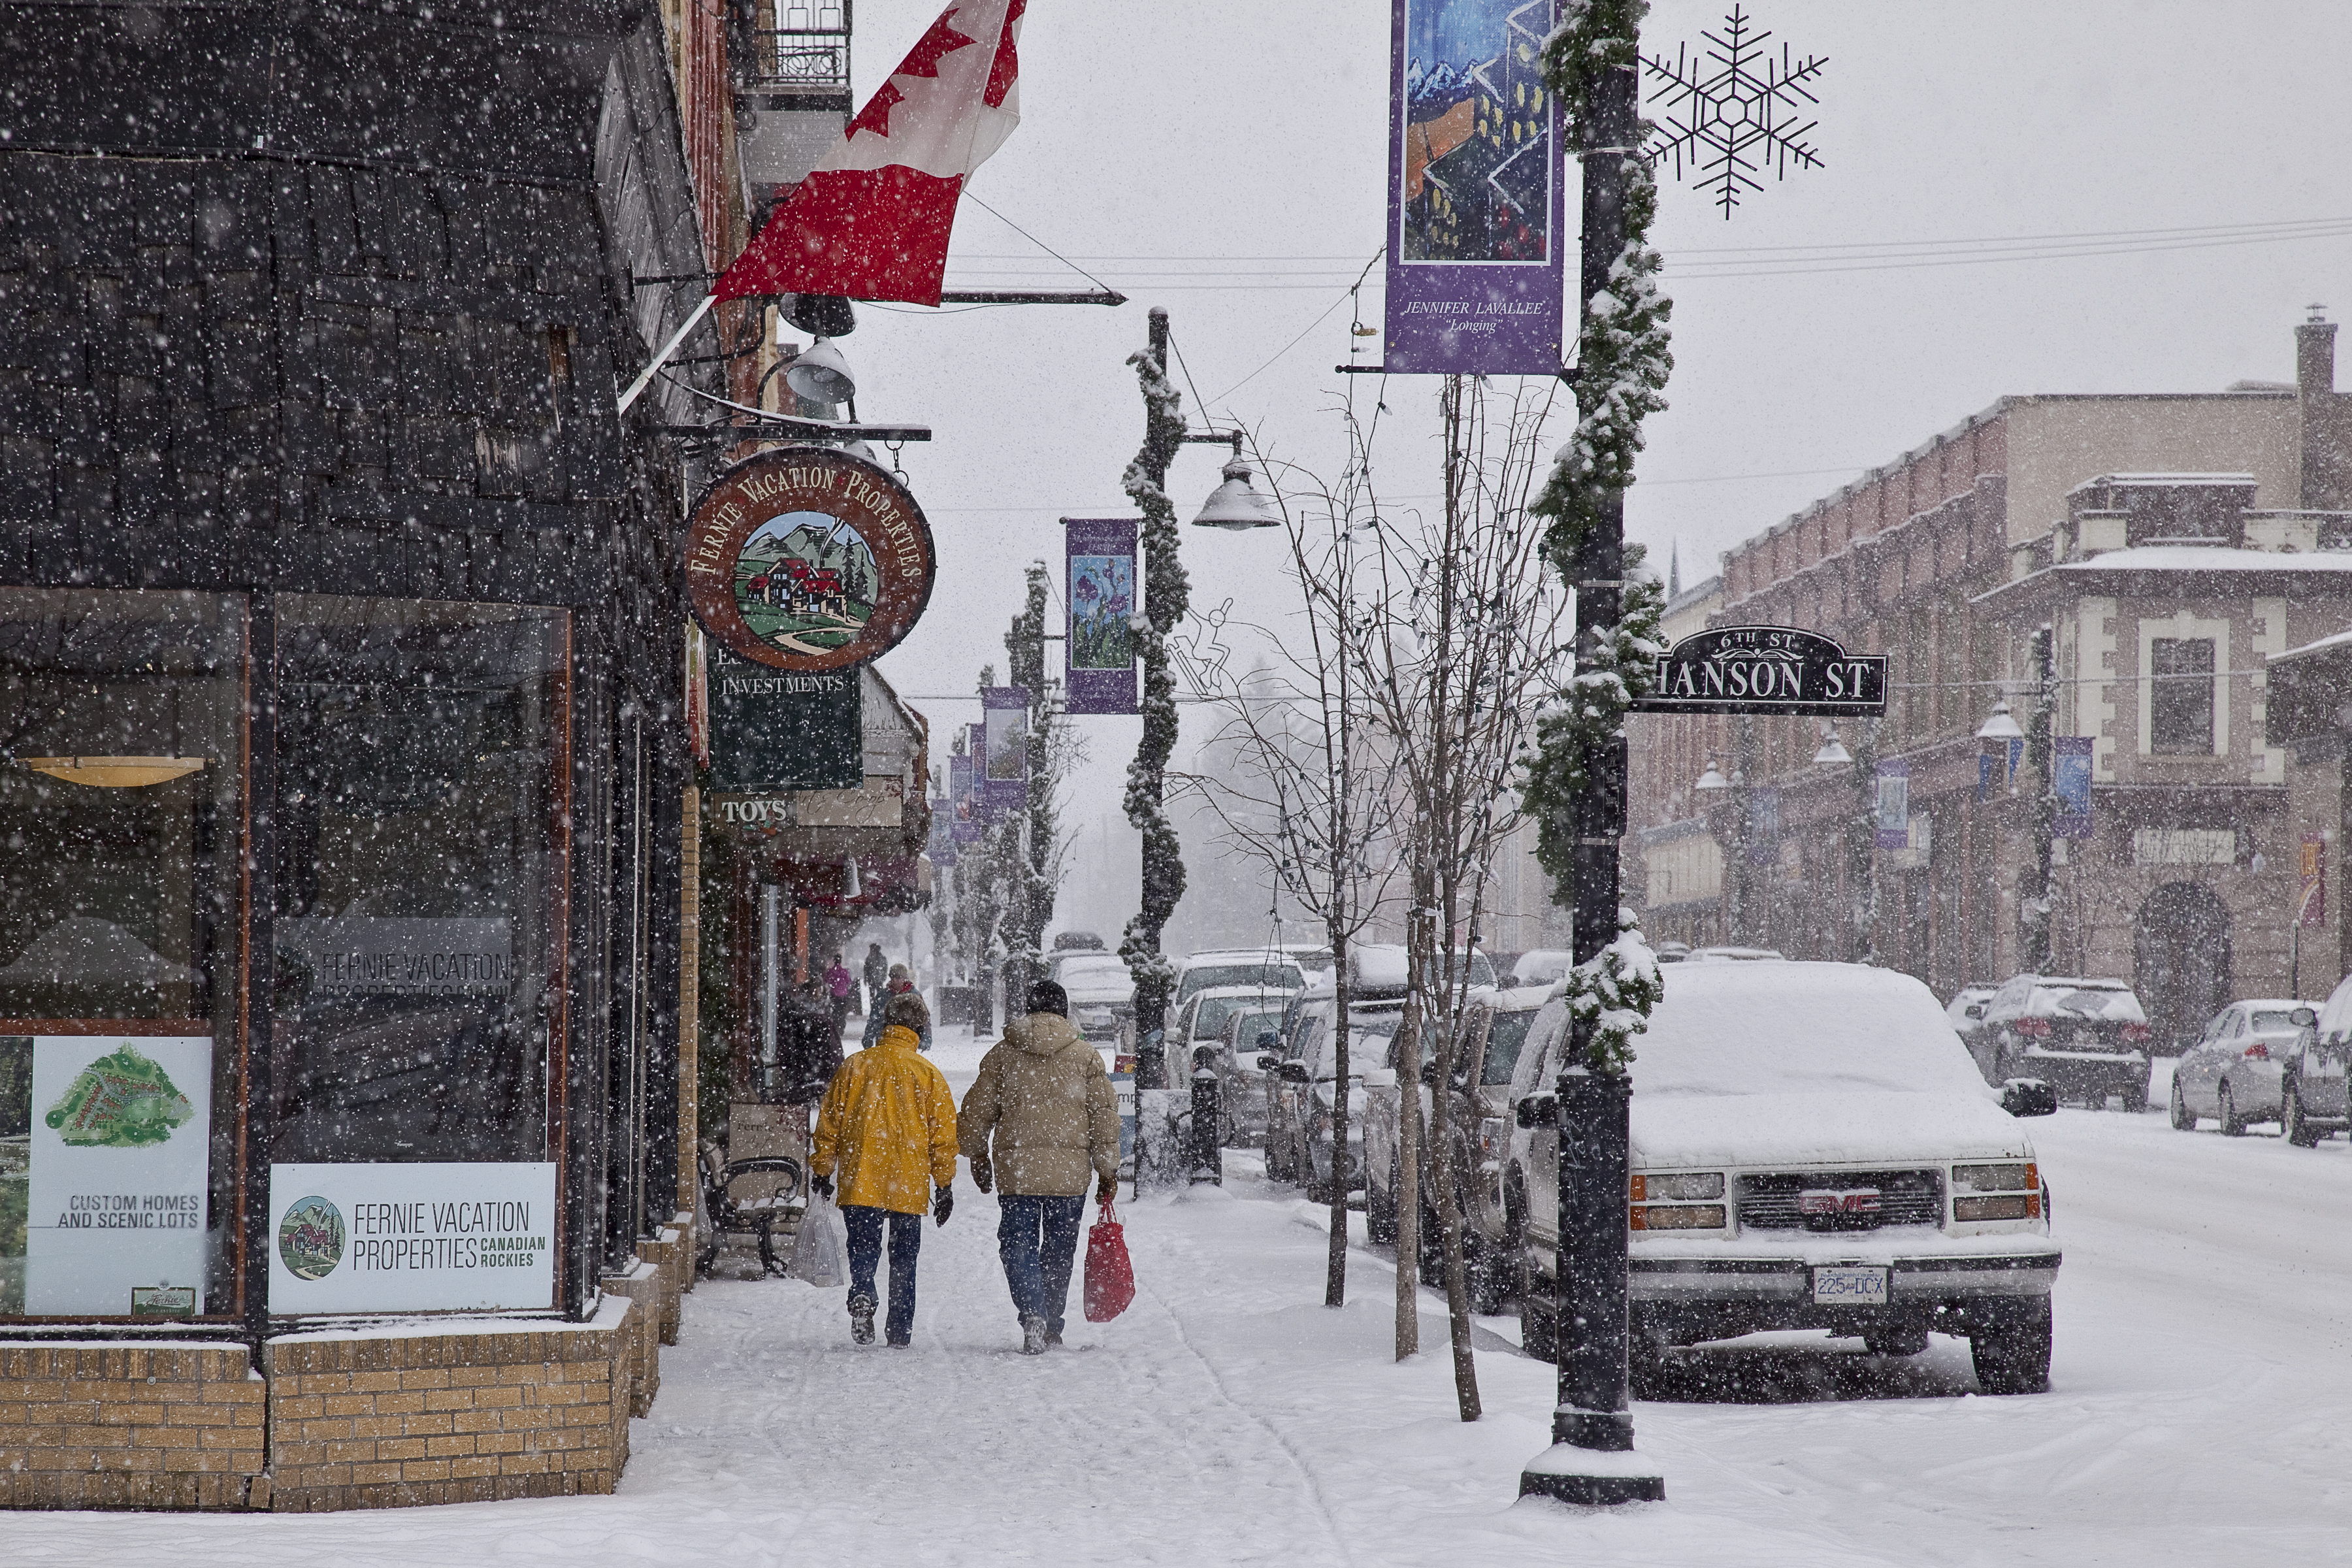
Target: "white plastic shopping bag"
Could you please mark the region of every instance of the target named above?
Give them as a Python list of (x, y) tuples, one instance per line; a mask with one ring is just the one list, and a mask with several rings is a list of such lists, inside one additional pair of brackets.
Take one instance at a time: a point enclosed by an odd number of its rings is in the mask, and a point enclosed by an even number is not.
[(833, 1196), (814, 1194), (802, 1218), (797, 1236), (789, 1276), (820, 1288), (836, 1288), (847, 1283), (845, 1226)]

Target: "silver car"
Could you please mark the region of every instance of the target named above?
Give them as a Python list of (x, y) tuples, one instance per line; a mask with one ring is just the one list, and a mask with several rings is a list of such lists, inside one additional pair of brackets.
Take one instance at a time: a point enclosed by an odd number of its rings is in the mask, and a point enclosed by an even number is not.
[(1134, 982), (1126, 961), (1116, 954), (1086, 951), (1074, 951), (1055, 954), (1049, 964), (1048, 976), (1063, 986), (1068, 1000), (1070, 1019), (1087, 1038), (1100, 1042), (1118, 1038), (1133, 1016)]
[(1208, 1050), (1220, 1080), (1222, 1118), (1221, 1142), (1225, 1146), (1263, 1142), (1266, 1125), (1266, 1086), (1270, 1074), (1259, 1065), (1261, 1034), (1278, 1034), (1290, 993), (1252, 986), (1213, 987), (1194, 994), (1179, 1011), (1169, 1056), (1171, 1066), (1181, 1064), (1187, 1079), (1202, 1051)]
[(2170, 1091), (2169, 1116), (2174, 1128), (2190, 1131), (2202, 1116), (2215, 1117), (2226, 1135), (2242, 1136), (2251, 1123), (2281, 1121), (2288, 1059), (2298, 1053), (2304, 1033), (2317, 1024), (2317, 1013), (2310, 1005), (2288, 999), (2236, 1000), (2218, 1012), (2178, 1060)]

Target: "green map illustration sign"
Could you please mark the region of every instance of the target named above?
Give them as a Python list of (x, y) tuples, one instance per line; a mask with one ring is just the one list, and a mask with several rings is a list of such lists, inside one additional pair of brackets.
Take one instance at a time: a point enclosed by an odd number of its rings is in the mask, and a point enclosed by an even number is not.
[[(121, 1317), (152, 1312), (157, 1300), (185, 1302), (189, 1313), (204, 1310), (213, 1044), (210, 1037), (92, 1034), (0, 1038), (0, 1311)], [(11, 1067), (30, 1057), (19, 1095)], [(22, 1230), (11, 1225), (17, 1190), (22, 1192)]]

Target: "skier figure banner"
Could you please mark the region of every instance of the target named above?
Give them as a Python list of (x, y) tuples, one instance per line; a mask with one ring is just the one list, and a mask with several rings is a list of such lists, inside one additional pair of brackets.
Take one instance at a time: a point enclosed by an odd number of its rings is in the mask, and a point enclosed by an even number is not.
[(1397, 374), (1553, 374), (1562, 369), (1566, 242), (1559, 109), (1542, 79), (1542, 42), (1552, 26), (1551, 0), (1391, 0), (1393, 20), (1388, 243), (1382, 366)]

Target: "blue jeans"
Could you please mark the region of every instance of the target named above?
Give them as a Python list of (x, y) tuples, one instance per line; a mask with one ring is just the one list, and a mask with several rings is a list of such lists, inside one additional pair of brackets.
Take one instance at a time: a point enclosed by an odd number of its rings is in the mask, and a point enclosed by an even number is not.
[(1080, 1196), (1009, 1195), (1001, 1197), (1000, 1253), (1017, 1312), (1045, 1318), (1050, 1333), (1061, 1334), (1085, 1200)]
[(918, 1262), (923, 1215), (898, 1213), (875, 1206), (844, 1205), (840, 1209), (845, 1226), (850, 1266), (852, 1296), (876, 1297), (876, 1278), (882, 1250), (885, 1220), (888, 1221), (889, 1287), (885, 1338), (891, 1345), (908, 1343), (916, 1303)]

